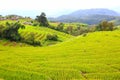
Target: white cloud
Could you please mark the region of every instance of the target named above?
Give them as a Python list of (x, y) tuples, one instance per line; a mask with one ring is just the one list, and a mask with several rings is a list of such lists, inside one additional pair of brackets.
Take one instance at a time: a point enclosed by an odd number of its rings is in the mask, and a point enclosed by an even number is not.
[(0, 8), (3, 9), (9, 9), (7, 10), (11, 9), (9, 10), (14, 9), (20, 9), (24, 10), (39, 9), (49, 9), (53, 10), (62, 9), (77, 9), (92, 8), (97, 8), (104, 7), (106, 8), (119, 6), (120, 4), (118, 1), (119, 0), (0, 0)]
[(14, 10), (31, 10), (44, 11), (51, 14), (49, 15), (52, 15), (52, 13), (56, 13), (58, 12), (58, 13), (66, 10), (66, 12), (66, 13), (70, 11), (67, 11), (67, 10), (71, 10), (71, 11), (81, 9), (97, 8), (110, 8), (108, 9), (115, 7), (120, 7), (120, 2), (119, 4), (118, 0), (0, 0), (0, 13), (1, 11)]

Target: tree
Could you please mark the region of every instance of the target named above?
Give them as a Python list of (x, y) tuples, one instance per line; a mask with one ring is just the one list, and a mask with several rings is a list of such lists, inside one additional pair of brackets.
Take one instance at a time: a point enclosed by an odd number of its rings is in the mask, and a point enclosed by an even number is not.
[(97, 30), (100, 31), (112, 31), (114, 28), (114, 24), (111, 22), (105, 21), (103, 21), (99, 23), (96, 27)]
[(56, 28), (57, 30), (62, 31), (63, 31), (64, 25), (63, 23), (59, 23), (57, 27)]
[(40, 24), (40, 26), (44, 26), (48, 27), (49, 25), (47, 18), (46, 19), (46, 15), (43, 11), (41, 14), (41, 15), (36, 17), (36, 19)]
[(109, 25), (109, 30), (112, 31), (114, 30), (114, 23), (110, 22)]
[(67, 29), (66, 29), (69, 34), (72, 34), (73, 30), (73, 26), (68, 26)]
[(2, 37), (3, 33), (3, 31), (5, 27), (4, 25), (0, 25), (0, 39)]
[(10, 39), (8, 40), (15, 41), (20, 41), (21, 37), (18, 31), (20, 27), (21, 28), (24, 29), (25, 27), (26, 26), (22, 25), (18, 22), (14, 23), (10, 23), (6, 22), (6, 26), (4, 30), (3, 31), (3, 38)]

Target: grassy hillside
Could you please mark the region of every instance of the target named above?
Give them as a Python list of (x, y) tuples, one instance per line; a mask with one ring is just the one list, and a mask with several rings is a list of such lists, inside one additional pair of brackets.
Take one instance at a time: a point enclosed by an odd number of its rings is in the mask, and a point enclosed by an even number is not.
[[(30, 34), (34, 34), (35, 41), (40, 41), (42, 46), (51, 45), (61, 42), (65, 41), (71, 38), (73, 38), (73, 36), (65, 33), (64, 32), (60, 32), (46, 27), (41, 26), (37, 26), (27, 25), (24, 24), (24, 22), (30, 22), (30, 20), (22, 19), (19, 20), (20, 23), (25, 25), (25, 27), (25, 29), (19, 29), (19, 32), (22, 38), (27, 39), (32, 35)], [(57, 41), (52, 40), (48, 40), (47, 41), (46, 36), (50, 34), (51, 35), (57, 35), (58, 39)], [(10, 20), (3, 20), (5, 21), (0, 21), (0, 25), (1, 24), (5, 25), (7, 23), (5, 22), (13, 23), (17, 21), (15, 20), (16, 21)], [(13, 42), (7, 41), (5, 40), (1, 40), (1, 43), (3, 42), (2, 41), (6, 44), (11, 43)], [(7, 46), (9, 46), (8, 44)], [(3, 45), (1, 44), (0, 45)]]
[[(65, 33), (54, 30), (49, 28), (44, 27), (40, 26), (42, 27), (36, 26), (34, 26), (26, 25), (25, 29), (20, 29), (19, 32), (20, 33), (22, 37), (27, 38), (31, 33), (35, 35), (35, 40), (39, 41), (43, 44), (41, 45), (48, 45), (55, 44), (59, 42), (65, 41), (71, 38), (72, 38), (74, 37), (70, 35)], [(58, 37), (58, 41), (46, 41), (46, 37), (48, 34), (55, 35), (59, 36)]]
[(23, 47), (25, 48), (17, 47), (0, 47), (0, 79), (5, 80), (120, 80), (120, 30), (115, 30), (117, 31), (98, 32), (90, 33), (85, 36), (79, 36), (70, 40), (64, 42), (53, 46), (43, 47)]
[[(65, 23), (64, 21), (63, 25), (64, 23), (64, 28), (68, 27), (69, 26), (73, 26), (73, 28), (77, 28), (79, 26), (85, 26), (83, 27), (87, 26), (87, 24), (74, 22), (69, 23)], [(61, 23), (59, 22), (50, 22), (50, 25), (56, 27)]]

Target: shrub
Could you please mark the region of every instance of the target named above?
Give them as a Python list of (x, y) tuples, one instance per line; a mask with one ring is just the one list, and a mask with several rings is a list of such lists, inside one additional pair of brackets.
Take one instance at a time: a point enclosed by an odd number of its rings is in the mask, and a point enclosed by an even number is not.
[(96, 25), (92, 25), (88, 27), (88, 31), (91, 32), (95, 32), (96, 30)]
[(61, 23), (57, 25), (59, 26), (56, 27), (56, 30), (63, 31), (64, 25), (65, 24)]
[(46, 40), (50, 40), (57, 41), (58, 40), (58, 36), (54, 34), (55, 35), (47, 34), (46, 39)]
[(15, 41), (20, 41), (21, 37), (19, 33), (18, 32), (19, 28), (20, 28), (24, 29), (25, 27), (25, 26), (20, 24), (19, 22), (13, 23), (8, 23), (7, 21), (5, 29), (3, 31), (3, 35), (2, 33), (3, 38), (10, 39), (8, 40)]
[(55, 26), (53, 26), (49, 25), (48, 27), (52, 29), (55, 29), (56, 31)]
[(35, 38), (35, 34), (34, 33), (30, 33), (30, 35), (25, 39), (22, 41), (24, 42), (31, 45), (36, 46), (41, 46), (41, 42), (40, 41), (36, 41)]
[(87, 33), (85, 33), (84, 32), (83, 37), (87, 36)]
[(33, 26), (38, 26), (40, 24), (36, 23), (33, 23)]
[(72, 34), (73, 30), (73, 26), (68, 26), (65, 30), (67, 33)]
[(101, 23), (96, 26), (96, 29), (99, 31), (110, 31), (114, 30), (114, 24), (111, 22), (106, 21), (102, 21)]
[(41, 46), (41, 42), (39, 41), (34, 41), (33, 45), (36, 46)]
[(6, 27), (2, 25), (0, 25), (0, 37), (2, 37), (4, 28)]
[(35, 21), (31, 20), (31, 24), (32, 23)]

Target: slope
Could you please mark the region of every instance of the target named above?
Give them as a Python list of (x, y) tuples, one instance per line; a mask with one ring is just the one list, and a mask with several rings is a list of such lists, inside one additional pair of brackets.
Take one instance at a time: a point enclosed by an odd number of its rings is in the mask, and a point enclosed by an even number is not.
[[(73, 36), (65, 33), (54, 30), (49, 28), (40, 26), (41, 27), (37, 26), (34, 26), (26, 25), (25, 29), (20, 29), (19, 32), (23, 38), (25, 38), (29, 37), (31, 33), (34, 34), (35, 39), (36, 41), (40, 41), (42, 44), (43, 45), (49, 45), (56, 44), (56, 43), (65, 41), (71, 38), (73, 38)], [(46, 42), (46, 37), (48, 34), (55, 35), (59, 36), (58, 37), (58, 41), (54, 41), (54, 40), (49, 41), (47, 40)]]
[(115, 30), (117, 31), (98, 32), (90, 33), (85, 36), (80, 36), (70, 40), (53, 46), (44, 47), (38, 48), (40, 47), (26, 47), (22, 48), (6, 47), (1, 47), (0, 50), (0, 78), (4, 80), (119, 80), (120, 78), (120, 34), (120, 30)]
[[(27, 39), (32, 35), (34, 36), (32, 37), (34, 37), (36, 41), (40, 41), (42, 46), (52, 45), (57, 43), (65, 41), (71, 38), (73, 38), (73, 36), (65, 33), (64, 32), (60, 32), (49, 28), (40, 26), (39, 28), (39, 26), (25, 25), (25, 29), (19, 29), (19, 32), (22, 37), (22, 38)], [(4, 46), (5, 43), (5, 46), (12, 46), (19, 45), (20, 47), (19, 43), (17, 44), (17, 42), (15, 42), (14, 41), (12, 45), (12, 43), (11, 41), (5, 40), (1, 40), (1, 43), (0, 44)], [(59, 40), (53, 41), (55, 40), (47, 40), (47, 35), (57, 35), (58, 39)], [(15, 22), (17, 21), (4, 20), (6, 21), (1, 21), (0, 25), (1, 24), (5, 24), (7, 21), (11, 22)], [(23, 22), (22, 20), (21, 23)], [(14, 44), (15, 43), (15, 44), (15, 45)]]

